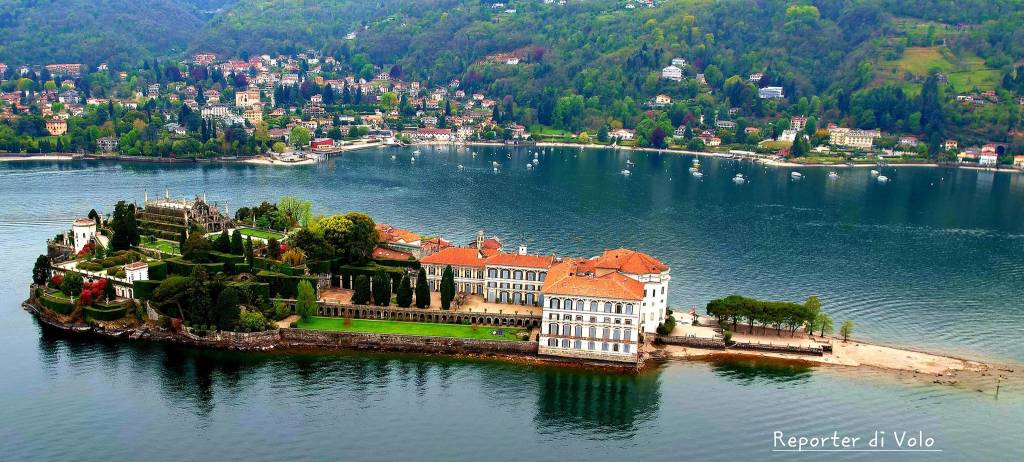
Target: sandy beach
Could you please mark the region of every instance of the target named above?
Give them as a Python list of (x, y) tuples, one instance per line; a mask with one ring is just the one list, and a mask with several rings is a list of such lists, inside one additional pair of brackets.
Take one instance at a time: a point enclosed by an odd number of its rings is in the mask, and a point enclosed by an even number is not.
[(0, 162), (29, 161), (68, 161), (74, 158), (70, 155), (45, 154), (47, 155), (36, 155), (14, 156), (12, 155), (0, 156)]
[(294, 166), (315, 165), (316, 161), (313, 159), (306, 158), (296, 161), (287, 161), (277, 160), (267, 157), (261, 157), (257, 158), (249, 159), (242, 161), (247, 164), (279, 166)]

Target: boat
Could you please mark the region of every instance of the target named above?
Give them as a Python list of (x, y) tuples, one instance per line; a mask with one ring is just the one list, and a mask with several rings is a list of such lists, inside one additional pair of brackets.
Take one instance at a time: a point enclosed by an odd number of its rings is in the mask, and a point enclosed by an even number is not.
[(419, 151), (418, 149), (413, 151), (413, 154), (418, 156), (420, 153), (420, 149)]
[(693, 166), (689, 168), (690, 173), (691, 172), (696, 172), (700, 169), (699, 168), (698, 166)]
[(625, 176), (627, 176), (631, 175), (631, 172), (627, 169), (625, 169), (620, 172), (620, 173)]
[(692, 174), (695, 178), (702, 178), (704, 174), (699, 171), (693, 171)]
[(499, 169), (496, 167), (494, 167), (493, 170), (494, 173), (497, 173)]
[(833, 180), (840, 178), (839, 177), (839, 176), (836, 172), (832, 171), (831, 170), (828, 174), (828, 177)]
[(890, 181), (889, 177), (888, 177), (884, 175), (880, 175), (877, 177), (877, 181), (881, 183), (884, 183)]
[(397, 158), (397, 156), (396, 155), (392, 155), (391, 158), (392, 160), (396, 160)]
[(463, 170), (464, 168), (465, 167), (461, 164), (459, 164), (457, 168), (460, 170)]
[(526, 166), (527, 169), (531, 169), (533, 168), (533, 164), (531, 163), (527, 163)]
[(745, 182), (746, 180), (742, 173), (738, 173), (733, 177), (732, 181), (738, 184), (746, 183)]
[(507, 158), (510, 159), (512, 158), (511, 154), (509, 154), (511, 153), (507, 154)]
[(536, 160), (539, 156), (539, 154), (537, 153), (533, 153), (534, 160), (535, 158)]
[(700, 163), (700, 160), (696, 158), (692, 159), (692, 164), (696, 164), (695, 165)]
[(492, 166), (496, 168), (500, 165), (497, 161), (492, 161)]
[(635, 166), (635, 162), (631, 160), (627, 160), (626, 163), (626, 165), (631, 167), (634, 166)]
[(539, 164), (539, 160), (538, 159), (534, 159), (533, 158), (532, 163), (535, 165)]
[(877, 170), (872, 169), (870, 172), (870, 173), (872, 176), (876, 176), (880, 175), (880, 172)]
[(797, 180), (802, 179), (803, 175), (799, 172), (791, 172), (791, 178), (795, 180)]
[(415, 162), (416, 161), (416, 157), (411, 157), (410, 160), (411, 162)]

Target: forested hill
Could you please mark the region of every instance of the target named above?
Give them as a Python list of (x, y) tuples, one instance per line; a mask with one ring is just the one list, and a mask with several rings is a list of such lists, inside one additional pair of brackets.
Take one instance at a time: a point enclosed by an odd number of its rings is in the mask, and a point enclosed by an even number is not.
[(212, 18), (221, 8), (232, 5), (235, 0), (0, 0), (0, 62), (18, 64), (43, 64), (59, 62), (83, 63), (95, 65), (101, 62), (134, 64), (140, 60), (154, 56), (164, 56), (185, 51), (193, 38), (201, 29), (207, 19)]

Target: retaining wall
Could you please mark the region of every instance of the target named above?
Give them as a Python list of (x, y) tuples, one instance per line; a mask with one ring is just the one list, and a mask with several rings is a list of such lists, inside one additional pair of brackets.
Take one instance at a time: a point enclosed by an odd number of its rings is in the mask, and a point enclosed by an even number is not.
[(423, 336), (416, 336), (370, 333), (308, 330), (304, 329), (281, 328), (280, 335), (282, 345), (290, 347), (308, 347), (365, 350), (378, 350), (443, 354), (512, 355), (536, 355), (538, 351), (538, 343), (530, 341), (505, 341)]

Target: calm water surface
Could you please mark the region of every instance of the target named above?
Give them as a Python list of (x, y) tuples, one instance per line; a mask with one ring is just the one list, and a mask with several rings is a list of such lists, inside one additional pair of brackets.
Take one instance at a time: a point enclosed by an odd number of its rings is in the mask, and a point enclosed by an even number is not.
[[(530, 150), (426, 148), (414, 164), (409, 150), (364, 151), (311, 167), (121, 165), (86, 163), (0, 163), (0, 192), (6, 201), (0, 212), (0, 352), (0, 452), (12, 460), (226, 459), (267, 460), (335, 458), (380, 460), (523, 459), (537, 460), (649, 458), (653, 460), (769, 458), (773, 432), (870, 434), (874, 431), (925, 431), (944, 452), (910, 457), (956, 460), (1020, 460), (1024, 454), (1018, 435), (1024, 433), (1024, 400), (1014, 387), (1000, 395), (865, 372), (741, 362), (674, 362), (637, 377), (411, 356), (235, 354), (68, 338), (44, 331), (19, 307), (35, 256), (44, 250), (42, 241), (93, 207), (109, 211), (116, 200), (170, 192), (180, 196), (202, 192), (232, 208), (289, 194), (312, 199), (318, 213), (365, 210), (381, 221), (463, 242), (481, 228), (513, 245), (526, 241), (532, 252), (590, 256), (606, 247), (635, 246), (672, 265), (671, 305), (684, 309), (730, 293), (797, 301), (816, 293), (835, 320), (854, 319), (860, 338), (1021, 363), (1024, 349), (1016, 337), (1024, 325), (1024, 176), (935, 169), (886, 170), (893, 182), (878, 185), (866, 169), (839, 169), (840, 179), (828, 180), (826, 170), (802, 169), (805, 179), (791, 182), (788, 171), (723, 160), (702, 159), (703, 180), (690, 176), (690, 156), (548, 149), (529, 172)], [(618, 174), (629, 157), (637, 162), (628, 178)], [(837, 454), (845, 458), (874, 460), (878, 454)], [(740, 186), (730, 180), (739, 171), (750, 181)]]

